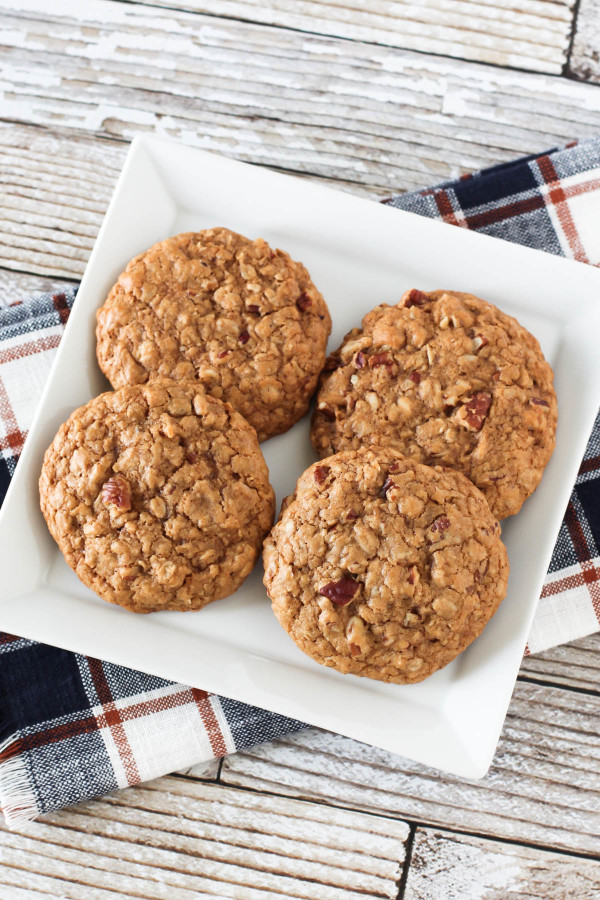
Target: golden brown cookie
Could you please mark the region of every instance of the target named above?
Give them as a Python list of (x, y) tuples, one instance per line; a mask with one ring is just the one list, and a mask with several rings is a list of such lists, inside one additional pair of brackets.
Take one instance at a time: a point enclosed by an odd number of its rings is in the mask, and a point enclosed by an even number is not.
[(273, 520), (274, 496), (255, 431), (231, 406), (205, 394), (197, 384), (158, 380), (146, 385), (129, 386), (100, 395), (75, 411), (61, 427), (45, 456), (39, 485), (42, 511), (52, 535), (77, 576), (103, 599), (138, 613), (166, 609), (193, 610), (233, 593), (251, 571), (260, 552), (261, 543)]
[(156, 375), (181, 380), (198, 380), (209, 394), (232, 404), (255, 428), (261, 441), (288, 429), (305, 414), (324, 362), (331, 321), (325, 301), (311, 280), (306, 268), (281, 250), (272, 250), (263, 239), (252, 241), (223, 227), (181, 234), (156, 244), (127, 265), (97, 315), (97, 356), (100, 367), (114, 388), (145, 382)]
[(285, 501), (282, 513), (264, 545), (265, 584), (279, 622), (302, 650), (320, 663), (340, 671), (398, 684), (419, 682), (447, 664), (463, 651), (482, 631), (505, 595), (509, 566), (499, 527), (480, 491), (464, 475), (443, 467), (432, 468), (403, 457), (391, 448), (344, 451), (311, 466), (300, 478), (294, 495)]
[(321, 381), (311, 432), (312, 444), (322, 457), (337, 451), (384, 443), (428, 465), (444, 464), (460, 470), (480, 488), (498, 519), (517, 513), (525, 499), (535, 490), (554, 449), (557, 412), (552, 370), (544, 358), (537, 340), (518, 322), (489, 303), (470, 294), (445, 291), (423, 292), (415, 290), (407, 291), (397, 306), (381, 305), (363, 317), (362, 328), (353, 329), (327, 361)]

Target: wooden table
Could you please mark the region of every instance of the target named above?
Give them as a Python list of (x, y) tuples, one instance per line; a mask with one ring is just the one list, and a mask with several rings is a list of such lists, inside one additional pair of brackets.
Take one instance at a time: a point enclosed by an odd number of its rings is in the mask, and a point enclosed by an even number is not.
[[(373, 197), (431, 184), (489, 164), (600, 132), (600, 0), (270, 0), (144, 0), (0, 0), (0, 173), (0, 300), (9, 303), (34, 291), (75, 281), (81, 276), (131, 137), (140, 132), (163, 134), (234, 157), (338, 185), (342, 189)], [(494, 763), (486, 779), (477, 783), (451, 777), (335, 735), (313, 730), (43, 818), (14, 832), (0, 828), (0, 900), (31, 900), (49, 896), (90, 900), (126, 897), (184, 900), (201, 897), (263, 900), (278, 897), (336, 900), (403, 897), (407, 900), (502, 900), (514, 898), (600, 898), (600, 639), (592, 637), (524, 661)]]

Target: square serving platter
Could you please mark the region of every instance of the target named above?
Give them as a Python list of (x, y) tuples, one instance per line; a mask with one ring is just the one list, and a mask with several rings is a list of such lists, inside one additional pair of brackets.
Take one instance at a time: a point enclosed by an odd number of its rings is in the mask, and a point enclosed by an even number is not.
[[(324, 187), (160, 139), (141, 136), (133, 142), (89, 262), (36, 417), (0, 515), (0, 629), (238, 699), (337, 732), (464, 777), (481, 778), (490, 766), (518, 671), (539, 594), (569, 495), (599, 405), (600, 371), (597, 336), (600, 331), (600, 270), (435, 222)], [(274, 619), (262, 582), (261, 564), (234, 595), (195, 613), (165, 612), (139, 616), (104, 602), (79, 582), (52, 541), (39, 510), (37, 483), (44, 452), (59, 426), (75, 408), (108, 387), (95, 360), (95, 312), (129, 259), (155, 242), (176, 233), (223, 225), (253, 238), (260, 236), (304, 262), (329, 305), (334, 325), (330, 348), (378, 302), (395, 303), (407, 287), (475, 292), (516, 317), (537, 336), (554, 369), (559, 405), (557, 448), (535, 495), (502, 527), (511, 567), (507, 598), (482, 635), (457, 660), (421, 684), (401, 687), (340, 674), (304, 656)], [(293, 487), (298, 476), (314, 459), (307, 417), (287, 433), (262, 444), (279, 502)]]

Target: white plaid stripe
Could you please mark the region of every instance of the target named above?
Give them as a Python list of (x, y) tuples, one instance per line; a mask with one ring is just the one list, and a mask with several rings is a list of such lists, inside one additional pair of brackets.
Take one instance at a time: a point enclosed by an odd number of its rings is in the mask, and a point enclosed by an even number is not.
[[(214, 695), (196, 698), (204, 692), (193, 692), (185, 685), (173, 684), (145, 694), (110, 702), (92, 709), (119, 787), (152, 779), (165, 772), (165, 758), (171, 770), (178, 770), (195, 764), (199, 761), (235, 752), (236, 746), (218, 697)], [(215, 755), (215, 742), (222, 745)]]

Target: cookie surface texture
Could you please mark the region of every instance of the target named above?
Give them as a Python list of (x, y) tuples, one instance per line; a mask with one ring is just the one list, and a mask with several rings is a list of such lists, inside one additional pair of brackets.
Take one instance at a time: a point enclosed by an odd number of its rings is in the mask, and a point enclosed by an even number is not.
[(68, 564), (84, 583), (104, 599), (136, 612), (197, 609), (232, 593), (249, 574), (259, 555), (262, 541), (273, 520), (274, 496), (254, 429), (228, 405), (205, 394), (196, 384), (155, 381), (148, 385), (130, 386), (101, 395), (73, 412), (59, 430), (45, 457), (39, 484), (42, 513)]
[(462, 471), (481, 489), (498, 519), (517, 513), (525, 499), (535, 490), (554, 448), (557, 412), (552, 370), (544, 358), (537, 340), (513, 318), (471, 294), (436, 291), (427, 294), (414, 289), (406, 292), (397, 306), (381, 305), (366, 315), (360, 329), (353, 329), (327, 361), (321, 381), (310, 435), (319, 456), (327, 456), (337, 451), (384, 443), (428, 465), (444, 464)]
[(450, 662), (479, 635), (505, 596), (509, 566), (499, 527), (481, 493), (461, 474), (449, 469), (426, 467), (386, 447), (342, 452), (311, 466), (299, 479), (295, 494), (284, 502), (282, 514), (266, 540), (263, 554), (266, 586), (278, 621), (303, 651), (318, 662), (339, 671), (400, 684), (419, 682)]
[(261, 441), (288, 429), (305, 414), (324, 362), (331, 321), (325, 301), (311, 280), (306, 268), (281, 250), (272, 250), (263, 239), (252, 241), (223, 227), (181, 234), (158, 243), (128, 263), (97, 314), (97, 356), (100, 367), (115, 389), (128, 384), (144, 383), (157, 376), (199, 381), (209, 394), (232, 404), (255, 428)]

